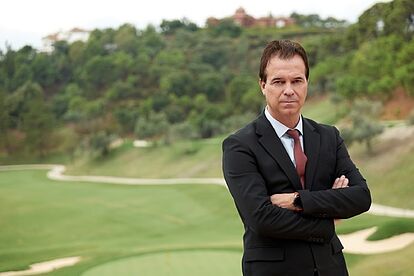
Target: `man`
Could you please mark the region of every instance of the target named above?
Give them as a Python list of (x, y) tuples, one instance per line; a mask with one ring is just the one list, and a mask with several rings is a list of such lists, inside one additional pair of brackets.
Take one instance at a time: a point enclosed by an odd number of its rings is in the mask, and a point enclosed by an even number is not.
[(226, 181), (245, 228), (242, 267), (244, 276), (267, 276), (278, 275), (309, 276), (340, 276), (348, 274), (342, 251), (343, 247), (335, 232), (334, 220), (352, 217), (368, 210), (371, 203), (370, 193), (365, 180), (353, 163), (349, 156), (345, 145), (336, 128), (320, 124), (301, 116), (301, 109), (306, 99), (309, 74), (308, 60), (305, 50), (297, 43), (286, 40), (270, 42), (263, 51), (259, 75), (259, 84), (267, 104), (263, 113), (255, 120), (234, 134), (229, 136), (223, 143), (223, 170)]

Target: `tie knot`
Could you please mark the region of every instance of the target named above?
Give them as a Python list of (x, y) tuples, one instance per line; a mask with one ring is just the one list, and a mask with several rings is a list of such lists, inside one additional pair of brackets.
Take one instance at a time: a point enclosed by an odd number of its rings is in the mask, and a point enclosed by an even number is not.
[(298, 140), (299, 139), (299, 135), (300, 135), (298, 130), (294, 129), (291, 129), (287, 131), (287, 134), (292, 138), (295, 140)]

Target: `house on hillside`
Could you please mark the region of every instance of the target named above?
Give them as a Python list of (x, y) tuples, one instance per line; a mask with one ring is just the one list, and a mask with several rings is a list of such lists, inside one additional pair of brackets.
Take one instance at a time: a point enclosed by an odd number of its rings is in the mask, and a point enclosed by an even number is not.
[[(271, 14), (265, 17), (255, 18), (247, 13), (242, 7), (239, 7), (232, 16), (224, 19), (232, 19), (234, 23), (243, 27), (253, 27), (257, 26), (264, 27), (273, 27), (280, 28), (290, 26), (295, 24), (295, 19), (288, 17), (273, 17)], [(207, 18), (207, 25), (211, 26), (215, 26), (219, 24), (222, 19), (218, 19), (213, 17)]]
[(42, 38), (42, 47), (40, 50), (43, 52), (47, 52), (49, 53), (53, 51), (53, 45), (58, 41), (67, 41), (68, 43), (72, 43), (76, 41), (82, 41), (86, 42), (88, 40), (90, 33), (90, 31), (79, 28), (74, 28), (68, 31), (62, 31), (51, 34), (46, 36)]

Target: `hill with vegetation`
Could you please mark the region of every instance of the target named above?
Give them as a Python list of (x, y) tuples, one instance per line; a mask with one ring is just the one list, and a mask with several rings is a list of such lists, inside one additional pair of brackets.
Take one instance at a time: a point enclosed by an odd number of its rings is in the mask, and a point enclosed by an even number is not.
[[(354, 101), (362, 97), (387, 102), (398, 88), (407, 97), (412, 97), (414, 90), (414, 41), (413, 2), (406, 0), (395, 0), (387, 3), (378, 3), (363, 13), (356, 24), (330, 24), (335, 21), (322, 19), (315, 15), (291, 14), (297, 21), (296, 25), (283, 28), (243, 28), (228, 20), (222, 20), (217, 24), (200, 27), (186, 20), (165, 20), (157, 27), (151, 25), (141, 30), (129, 24), (125, 24), (116, 29), (93, 30), (87, 42), (76, 41), (70, 44), (64, 41), (57, 42), (52, 53), (42, 53), (29, 46), (16, 50), (8, 49), (0, 55), (0, 153), (3, 164), (19, 156), (26, 160), (31, 156), (44, 157), (53, 154), (73, 155), (78, 152), (94, 152), (100, 155), (107, 155), (112, 141), (120, 137), (147, 139), (169, 144), (182, 139), (207, 138), (230, 132), (255, 116), (264, 107), (257, 83), (257, 72), (260, 54), (265, 44), (270, 40), (287, 38), (300, 41), (308, 51), (311, 65), (310, 96), (328, 95), (336, 102), (346, 102), (351, 109)], [(399, 112), (398, 118), (408, 117), (409, 107)]]

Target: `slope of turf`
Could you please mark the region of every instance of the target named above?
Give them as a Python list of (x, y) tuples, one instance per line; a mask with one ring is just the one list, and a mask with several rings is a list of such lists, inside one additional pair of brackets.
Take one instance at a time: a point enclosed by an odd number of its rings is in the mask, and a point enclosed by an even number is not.
[[(0, 173), (0, 223), (0, 271), (26, 269), (29, 264), (71, 256), (82, 256), (82, 261), (77, 265), (57, 270), (49, 275), (82, 275), (81, 273), (110, 272), (112, 264), (117, 275), (127, 275), (118, 270), (122, 267), (134, 272), (141, 268), (147, 270), (149, 276), (164, 275), (239, 275), (240, 267), (242, 227), (227, 189), (216, 185), (126, 186), (118, 185), (52, 181), (47, 179), (44, 171), (11, 171)], [(413, 264), (407, 260), (414, 258), (414, 250), (406, 249), (392, 253), (368, 256), (347, 255), (347, 258), (351, 271), (364, 271), (364, 275), (392, 275), (400, 270), (409, 271), (413, 269)], [(343, 220), (338, 227), (338, 232), (347, 233), (376, 225), (380, 230), (371, 239), (385, 238), (401, 232), (414, 232), (412, 220), (389, 218), (364, 215), (348, 220)], [(383, 274), (369, 272), (369, 268), (390, 254), (401, 257), (398, 267), (386, 266)], [(226, 261), (221, 264), (209, 267), (208, 274), (196, 273), (197, 269), (204, 267), (206, 262), (216, 263), (221, 258)], [(152, 274), (152, 260), (163, 261), (158, 268), (166, 274)], [(188, 266), (188, 274), (175, 274), (182, 266)]]
[(374, 255), (351, 255), (353, 256), (347, 255), (346, 257), (349, 268), (350, 275), (357, 275), (372, 276), (409, 276), (413, 275), (414, 266), (412, 261), (414, 257), (414, 244), (413, 244), (403, 249), (398, 251)]
[(413, 178), (414, 172), (414, 140), (411, 135), (403, 135), (404, 132), (410, 133), (414, 133), (414, 126), (408, 126), (404, 127), (396, 127), (387, 129), (385, 134), (373, 140), (373, 152), (368, 154), (365, 147), (360, 144), (354, 144), (350, 149), (351, 155), (367, 180), (371, 191), (374, 202), (397, 207), (414, 209), (414, 202), (412, 199), (414, 192)]
[(60, 270), (55, 275), (78, 275), (85, 269), (107, 261), (147, 252), (186, 248), (221, 248), (240, 249), (242, 228), (227, 189), (215, 185), (207, 186), (185, 185), (161, 186), (132, 186), (110, 185), (70, 182), (72, 183), (57, 182), (46, 179), (45, 171), (0, 172), (0, 193), (3, 197), (0, 201), (0, 271), (24, 268), (30, 264), (68, 256), (82, 256), (85, 260), (77, 266)]
[(200, 276), (223, 275), (241, 275), (240, 260), (240, 251), (206, 250), (188, 250), (184, 251), (170, 251), (126, 258), (106, 263), (91, 269), (82, 274), (82, 276), (101, 276), (124, 275), (149, 275), (154, 276), (177, 275), (196, 275)]
[(87, 157), (76, 160), (68, 166), (68, 174), (107, 175), (129, 177), (156, 178), (183, 177), (221, 177), (221, 142), (223, 137), (213, 139), (189, 141), (182, 141), (167, 145), (162, 144), (146, 148), (134, 148), (131, 141), (126, 143), (121, 147), (115, 150), (108, 156), (104, 158), (89, 158)]
[[(88, 175), (109, 175), (125, 177), (161, 178), (178, 177), (222, 177), (221, 164), (221, 144), (223, 137), (217, 139), (194, 141), (184, 141), (167, 146), (163, 145), (147, 148), (133, 148), (131, 143), (127, 143), (122, 147), (114, 151), (107, 159), (86, 159), (78, 160), (69, 166), (67, 174)], [(397, 207), (414, 209), (414, 201), (410, 199), (414, 193), (414, 187), (412, 179), (414, 172), (414, 141), (411, 136), (400, 140), (387, 139), (382, 141), (379, 137), (374, 140), (374, 150), (373, 154), (368, 154), (364, 146), (360, 144), (355, 144), (350, 147), (351, 156), (366, 178), (370, 187), (373, 196), (374, 202)], [(393, 132), (392, 127), (386, 131)]]
[(318, 122), (326, 124), (333, 124), (335, 123), (346, 114), (346, 107), (344, 104), (334, 103), (330, 97), (325, 96), (321, 97), (320, 95), (316, 97), (308, 98), (306, 103), (303, 108), (303, 115), (308, 118), (310, 118)]

